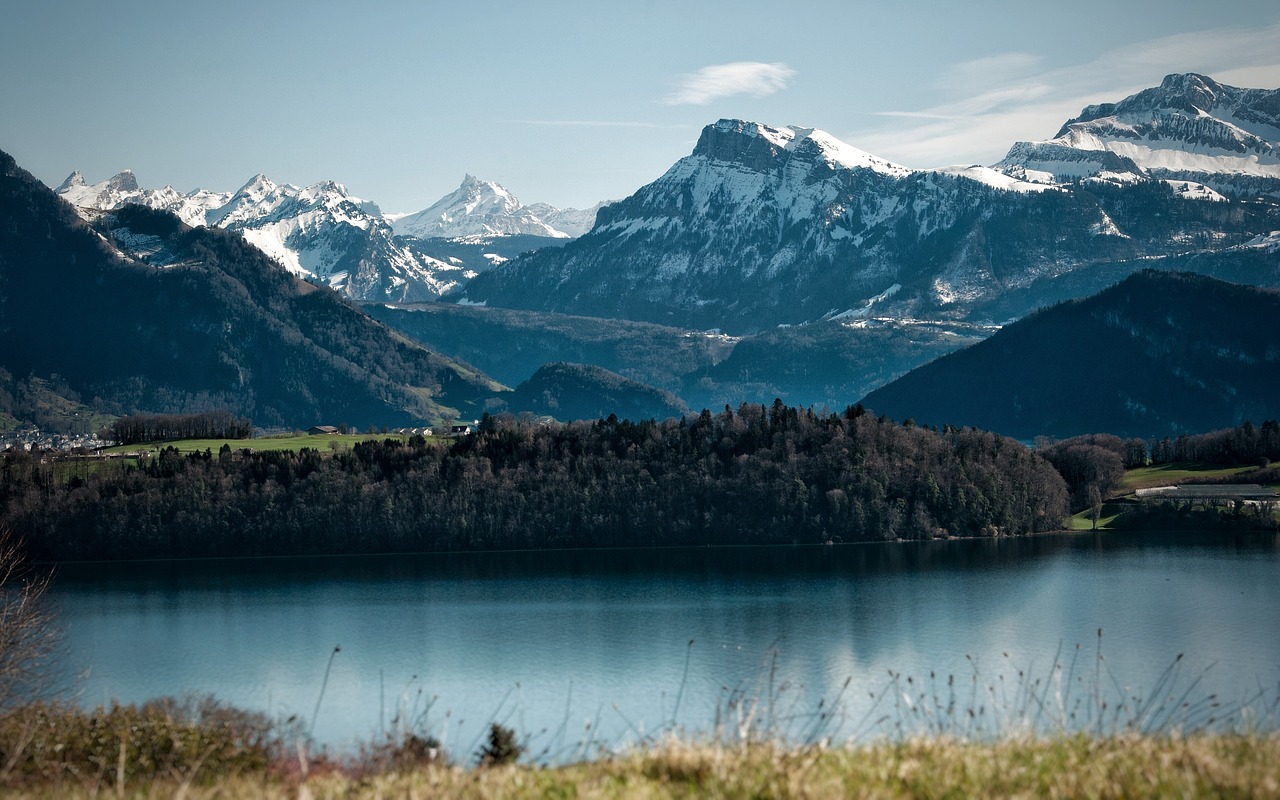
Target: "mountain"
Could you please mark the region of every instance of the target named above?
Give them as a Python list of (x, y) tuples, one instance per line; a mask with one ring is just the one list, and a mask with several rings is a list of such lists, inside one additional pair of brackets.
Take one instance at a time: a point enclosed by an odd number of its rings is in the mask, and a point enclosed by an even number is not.
[(543, 365), (528, 380), (517, 387), (508, 400), (512, 408), (550, 416), (565, 421), (606, 418), (612, 414), (621, 419), (633, 420), (678, 418), (689, 414), (689, 408), (673, 394), (638, 382), (596, 366), (558, 362)]
[(1010, 292), (1099, 263), (1128, 264), (1130, 273), (1150, 260), (1193, 252), (1216, 252), (1280, 228), (1277, 203), (1235, 201), (1210, 190), (1139, 176), (1131, 181), (1047, 185), (981, 166), (935, 170), (911, 170), (863, 152), (819, 130), (798, 127), (778, 128), (740, 120), (722, 120), (704, 129), (692, 153), (630, 197), (601, 209), (594, 229), (561, 248), (534, 251), (475, 278), (453, 297), (472, 303), (647, 321), (696, 329), (719, 328), (739, 334), (827, 318), (885, 317), (984, 321), (975, 311)]
[[(187, 412), (224, 408), (264, 426), (350, 423), (361, 427), (476, 415), (500, 386), (474, 370), (407, 341), (345, 303), (336, 293), (302, 282), (233, 233), (213, 228), (192, 228), (170, 213), (132, 204), (97, 214), (92, 226), (6, 155), (0, 152), (0, 367), (15, 376), (52, 376), (96, 409), (117, 414), (135, 412)], [(120, 180), (115, 188), (128, 193), (128, 181)]]
[(508, 190), (495, 182), (481, 180), (467, 173), (459, 187), (422, 211), (396, 219), (393, 225), (396, 234), (424, 238), (486, 237), (521, 235), (568, 239), (580, 236), (591, 228), (601, 204), (589, 210), (559, 209), (543, 203), (525, 206)]
[(1185, 191), (1201, 193), (1210, 198), (1267, 196), (1280, 199), (1280, 90), (1244, 89), (1221, 84), (1206, 76), (1190, 73), (1169, 75), (1158, 85), (1119, 101), (1086, 107), (1079, 116), (1065, 123), (1053, 140), (1042, 142), (1019, 142), (995, 168), (1014, 177), (1050, 183), (1063, 183), (1088, 178), (1126, 182), (1151, 178), (1173, 181)]
[(410, 301), (431, 299), (463, 285), (474, 272), (456, 264), (431, 257), (413, 242), (398, 241), (376, 204), (351, 196), (343, 185), (329, 181), (303, 187), (276, 184), (264, 175), (257, 175), (233, 194), (198, 190), (181, 195), (170, 187), (154, 190), (140, 188), (133, 173), (126, 171), (98, 184), (86, 184), (80, 172), (74, 173), (55, 190), (88, 220), (131, 204), (172, 212), (190, 226), (214, 226), (236, 232), (295, 275), (332, 288), (359, 301)]
[(969, 425), (1027, 439), (1041, 434), (1062, 437), (1094, 432), (1150, 437), (1204, 431), (1280, 417), (1280, 341), (1274, 322), (1280, 318), (1280, 291), (1233, 284), (1200, 275), (1144, 270), (1089, 298), (1061, 303), (1015, 322), (984, 341), (934, 361), (867, 395), (861, 402), (876, 413), (933, 424)]

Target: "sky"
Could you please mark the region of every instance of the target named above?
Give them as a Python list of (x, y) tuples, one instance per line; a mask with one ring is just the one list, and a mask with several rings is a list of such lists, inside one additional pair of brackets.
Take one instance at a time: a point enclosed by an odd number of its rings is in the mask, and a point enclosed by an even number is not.
[(702, 127), (724, 117), (819, 128), (868, 152), (914, 168), (997, 162), (1015, 141), (1048, 139), (1086, 104), (1119, 100), (1176, 72), (1198, 72), (1235, 86), (1280, 88), (1280, 4), (1272, 0), (1074, 0), (1070, 3), (1023, 2), (695, 1), (396, 2), (304, 0), (142, 1), (0, 0), (0, 149), (52, 187), (78, 168), (91, 183), (132, 168), (143, 187), (232, 191), (260, 172), (278, 183), (308, 184), (332, 179), (391, 213), (419, 211), (458, 186), (467, 173), (503, 184), (522, 201), (580, 208), (627, 196), (691, 152)]

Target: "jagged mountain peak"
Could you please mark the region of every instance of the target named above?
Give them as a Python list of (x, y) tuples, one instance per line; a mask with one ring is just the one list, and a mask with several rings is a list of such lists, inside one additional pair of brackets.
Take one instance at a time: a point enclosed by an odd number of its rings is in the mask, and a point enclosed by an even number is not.
[(75, 169), (55, 190), (56, 193), (63, 193), (70, 189), (80, 187), (87, 186), (86, 181), (81, 171)]

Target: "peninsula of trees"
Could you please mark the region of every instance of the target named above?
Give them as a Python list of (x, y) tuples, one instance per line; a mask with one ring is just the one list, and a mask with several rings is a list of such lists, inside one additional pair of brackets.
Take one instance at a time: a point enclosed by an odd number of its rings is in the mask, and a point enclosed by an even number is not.
[(254, 452), (244, 447), (184, 456), (170, 448), (134, 467), (119, 461), (96, 470), (69, 471), (21, 452), (0, 458), (0, 524), (22, 534), (35, 558), (54, 560), (159, 557), (323, 554), (523, 548), (816, 543), (968, 536), (1020, 535), (1060, 529), (1068, 512), (1068, 489), (1056, 470), (1035, 452), (1014, 440), (974, 429), (929, 429), (876, 417), (857, 407), (825, 417), (778, 402), (663, 422), (600, 421), (546, 426), (508, 416), (486, 417), (479, 431), (445, 446), (422, 439), (372, 441), (343, 452)]

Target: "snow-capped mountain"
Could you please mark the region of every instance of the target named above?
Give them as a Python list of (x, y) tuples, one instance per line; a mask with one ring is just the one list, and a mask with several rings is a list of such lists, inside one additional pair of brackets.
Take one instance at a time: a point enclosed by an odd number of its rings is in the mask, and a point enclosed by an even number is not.
[(560, 249), (535, 251), (474, 279), (460, 297), (465, 301), (748, 332), (773, 325), (871, 315), (961, 318), (991, 299), (1090, 264), (1133, 262), (1187, 252), (1219, 250), (1280, 227), (1276, 204), (1221, 208), (1223, 196), (1195, 181), (1154, 179), (1133, 158), (1106, 150), (1084, 151), (1058, 144), (1060, 160), (1092, 160), (1078, 172), (1130, 174), (1130, 179), (1084, 189), (1055, 185), (1025, 166), (1021, 172), (977, 166), (914, 171), (859, 150), (820, 130), (796, 127), (780, 128), (739, 120), (722, 120), (705, 128), (693, 152), (632, 196), (600, 210), (594, 229)]
[(396, 234), (427, 238), (446, 238), (527, 235), (557, 238), (575, 238), (590, 229), (599, 206), (587, 210), (567, 209), (561, 210), (544, 203), (525, 206), (509, 191), (495, 182), (481, 180), (467, 173), (459, 187), (422, 211), (396, 219), (393, 225)]
[(1012, 176), (1056, 184), (1092, 178), (1122, 182), (1152, 178), (1201, 184), (1219, 194), (1237, 197), (1264, 195), (1280, 198), (1280, 90), (1244, 89), (1225, 85), (1199, 74), (1169, 74), (1158, 87), (1146, 89), (1121, 101), (1086, 107), (1077, 118), (1067, 121), (1052, 141), (1016, 143), (996, 168)]
[(209, 212), (226, 204), (231, 197), (231, 193), (221, 193), (199, 190), (183, 195), (168, 185), (155, 191), (140, 188), (133, 171), (125, 170), (109, 179), (95, 184), (87, 184), (79, 170), (74, 172), (54, 191), (78, 209), (108, 211), (129, 204), (139, 204), (173, 213), (189, 225), (196, 226), (205, 225)]
[(398, 240), (376, 204), (351, 196), (341, 184), (328, 181), (305, 187), (278, 185), (260, 173), (232, 194), (198, 190), (181, 195), (170, 187), (154, 190), (140, 188), (133, 173), (126, 171), (100, 183), (90, 185), (76, 171), (55, 191), (87, 217), (134, 203), (169, 211), (191, 226), (213, 226), (235, 231), (294, 274), (332, 287), (354, 299), (367, 302), (428, 300), (461, 287), (475, 272), (429, 256), (411, 243)]

